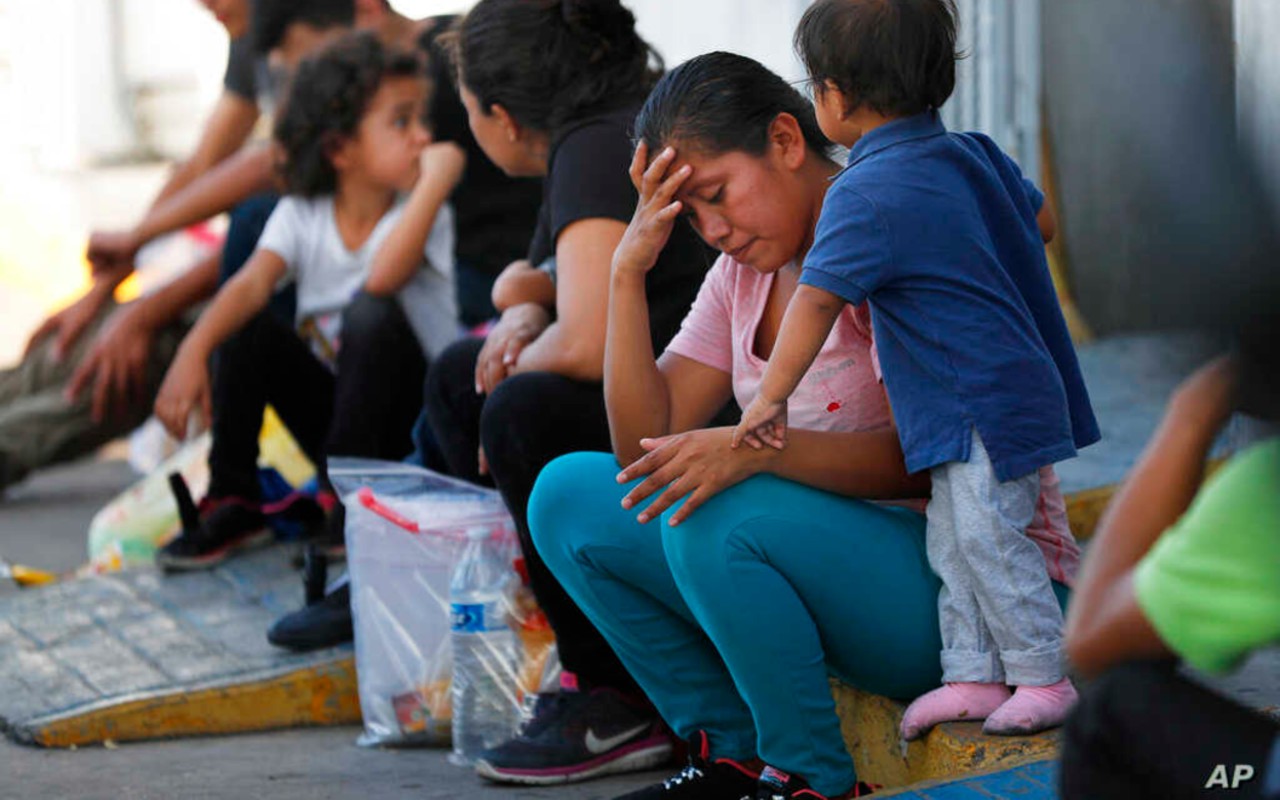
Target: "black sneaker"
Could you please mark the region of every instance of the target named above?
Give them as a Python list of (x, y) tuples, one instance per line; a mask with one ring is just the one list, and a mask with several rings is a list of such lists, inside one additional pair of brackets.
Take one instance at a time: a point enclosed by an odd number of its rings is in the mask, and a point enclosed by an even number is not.
[(261, 546), (269, 543), (275, 538), (267, 526), (266, 517), (257, 503), (238, 497), (229, 496), (218, 498), (206, 498), (199, 506), (196, 524), (185, 524), (180, 534), (157, 551), (156, 562), (165, 571), (186, 571), (208, 569), (220, 564), (235, 551)]
[[(790, 775), (772, 767), (765, 767), (760, 776), (754, 800), (832, 800), (852, 800), (856, 798), (868, 797), (881, 787), (860, 781), (844, 794), (830, 798), (814, 790), (799, 776)], [(750, 794), (742, 799), (749, 800)]]
[(480, 776), (496, 782), (541, 785), (569, 783), (609, 774), (649, 769), (667, 762), (671, 756), (673, 742), (652, 709), (632, 701), (613, 689), (597, 688), (589, 691), (563, 691), (539, 696), (531, 717), (510, 741), (482, 753), (475, 764)]
[(343, 583), (317, 602), (282, 617), (273, 624), (267, 633), (267, 639), (273, 645), (299, 651), (312, 650), (336, 646), (353, 640), (353, 624), (349, 583)]
[(707, 735), (701, 731), (689, 740), (689, 763), (681, 772), (662, 782), (619, 797), (614, 800), (748, 800), (754, 797), (757, 787), (758, 773), (738, 762), (728, 759), (710, 759)]

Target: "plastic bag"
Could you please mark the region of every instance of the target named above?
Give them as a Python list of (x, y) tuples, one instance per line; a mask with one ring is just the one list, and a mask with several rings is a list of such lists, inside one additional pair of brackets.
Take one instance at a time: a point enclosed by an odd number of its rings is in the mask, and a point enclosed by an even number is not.
[[(177, 443), (158, 426), (147, 431), (153, 420), (138, 430), (137, 438), (131, 442), (130, 463), (142, 469), (146, 476), (107, 504), (90, 523), (88, 542), (89, 562), (83, 573), (114, 572), (129, 566), (152, 563), (156, 549), (176, 534), (180, 526), (179, 514), (168, 480), (170, 473), (180, 472), (193, 498), (203, 498), (209, 484), (208, 457), (212, 439), (207, 432), (184, 444)], [(264, 501), (271, 501), (302, 487), (315, 476), (315, 470), (272, 408), (267, 407), (259, 438), (259, 462)], [(285, 527), (288, 523), (272, 518), (271, 523), (285, 539), (297, 537)]]
[[(450, 577), (464, 547), (468, 529), (486, 525), (499, 532), (494, 541), (507, 549), (511, 562), (518, 551), (513, 524), (498, 493), (411, 465), (359, 459), (333, 458), (329, 465), (330, 479), (346, 507), (347, 564), (350, 575), (358, 684), (365, 730), (357, 742), (362, 745), (449, 746), (451, 739)], [(542, 679), (550, 643), (549, 630), (537, 630), (540, 613), (525, 590), (518, 590), (507, 605), (520, 645), (521, 684), (515, 694), (520, 698), (538, 687), (524, 682)]]
[(129, 565), (151, 563), (157, 548), (174, 534), (179, 525), (178, 512), (169, 486), (168, 475), (174, 472), (180, 473), (196, 498), (203, 495), (209, 483), (208, 458), (212, 438), (206, 433), (181, 447), (158, 466), (154, 471), (111, 501), (95, 515), (90, 524), (88, 537), (89, 569), (94, 572), (112, 572)]

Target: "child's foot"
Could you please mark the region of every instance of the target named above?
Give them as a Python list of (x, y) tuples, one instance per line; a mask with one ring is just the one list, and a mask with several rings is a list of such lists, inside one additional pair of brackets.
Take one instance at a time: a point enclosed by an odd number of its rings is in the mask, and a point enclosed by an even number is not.
[(228, 496), (219, 498), (206, 498), (200, 505), (197, 524), (192, 527), (185, 526), (180, 534), (157, 551), (156, 558), (157, 564), (166, 571), (183, 571), (209, 569), (219, 564), (235, 551), (260, 546), (271, 542), (275, 538), (267, 526), (266, 518), (256, 502), (244, 498)]
[(916, 699), (905, 711), (900, 727), (900, 734), (903, 739), (909, 741), (919, 738), (937, 724), (948, 721), (967, 721), (984, 719), (1010, 699), (1010, 691), (1006, 685), (998, 683), (948, 683)]
[(1018, 686), (1010, 699), (989, 715), (982, 731), (990, 735), (1027, 735), (1061, 725), (1077, 701), (1078, 695), (1069, 679), (1065, 678), (1049, 686)]

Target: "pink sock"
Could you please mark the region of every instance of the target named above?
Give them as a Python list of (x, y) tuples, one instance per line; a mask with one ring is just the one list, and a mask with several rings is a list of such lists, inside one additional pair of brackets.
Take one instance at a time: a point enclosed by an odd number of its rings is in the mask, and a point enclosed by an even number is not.
[(984, 719), (1011, 698), (1009, 690), (1004, 684), (996, 683), (948, 683), (916, 699), (905, 711), (900, 727), (900, 735), (909, 742), (923, 735), (936, 724), (947, 721)]
[(1077, 701), (1077, 693), (1069, 679), (1064, 678), (1058, 682), (1047, 686), (1018, 686), (1010, 699), (989, 715), (983, 729), (984, 733), (995, 735), (1026, 735), (1061, 725)]

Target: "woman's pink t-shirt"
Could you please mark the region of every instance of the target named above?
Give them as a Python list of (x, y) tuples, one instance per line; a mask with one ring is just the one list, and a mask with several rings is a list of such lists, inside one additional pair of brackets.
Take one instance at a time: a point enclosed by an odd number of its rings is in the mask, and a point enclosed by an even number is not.
[[(722, 254), (709, 272), (693, 305), (666, 351), (731, 374), (735, 399), (742, 408), (749, 404), (758, 391), (768, 361), (755, 354), (754, 343), (775, 276), (762, 274)], [(844, 309), (811, 367), (788, 402), (788, 424), (790, 428), (835, 432), (868, 431), (891, 425), (890, 406), (875, 363), (869, 310), (865, 304)], [(1040, 469), (1041, 493), (1035, 517), (1027, 532), (1043, 551), (1050, 578), (1071, 586), (1080, 560), (1080, 549), (1071, 534), (1058, 478), (1051, 465)]]

